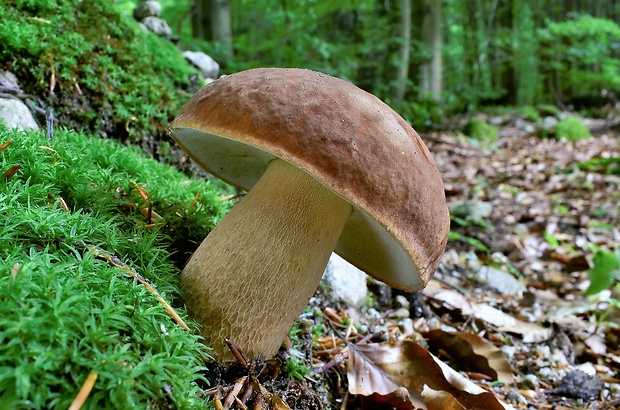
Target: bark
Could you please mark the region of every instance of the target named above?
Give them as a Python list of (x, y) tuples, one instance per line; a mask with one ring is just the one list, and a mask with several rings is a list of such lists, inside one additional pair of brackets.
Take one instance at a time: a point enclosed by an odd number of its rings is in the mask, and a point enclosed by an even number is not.
[(233, 51), (232, 30), (230, 0), (195, 0), (192, 12), (192, 29), (193, 37), (209, 41), (214, 41), (218, 42), (222, 45), (227, 58), (229, 59), (233, 57)]
[(227, 56), (229, 59), (233, 57), (233, 45), (232, 34), (231, 13), (230, 0), (210, 0), (210, 14), (211, 32), (213, 40), (220, 43), (223, 47)]
[(401, 43), (399, 49), (399, 59), (396, 76), (396, 79), (392, 88), (392, 101), (395, 105), (401, 103), (405, 95), (407, 85), (409, 61), (410, 59), (411, 33), (411, 0), (400, 0), (400, 13), (399, 28)]
[(192, 34), (194, 38), (207, 40), (207, 41), (211, 40), (211, 33), (209, 29), (208, 31), (210, 16), (210, 0), (195, 0), (191, 10), (191, 14)]
[(441, 102), (442, 88), (442, 5), (441, 0), (424, 0), (425, 9), (426, 13), (424, 14), (421, 33), (421, 40), (431, 51), (431, 60), (421, 65), (421, 82), (420, 84), (421, 92), (437, 102)]

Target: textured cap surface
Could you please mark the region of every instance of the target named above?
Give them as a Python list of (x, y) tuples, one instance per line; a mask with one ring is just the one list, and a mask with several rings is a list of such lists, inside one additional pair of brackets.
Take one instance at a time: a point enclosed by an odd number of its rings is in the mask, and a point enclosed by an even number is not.
[(278, 157), (298, 167), (313, 176), (329, 189), (352, 204), (354, 210), (345, 227), (335, 251), (351, 263), (389, 285), (411, 291), (421, 289), (430, 279), (438, 265), (446, 244), (450, 221), (441, 178), (429, 151), (419, 136), (407, 122), (378, 98), (343, 80), (309, 70), (297, 69), (264, 68), (245, 71), (221, 78), (204, 87), (188, 101), (170, 126), (172, 136), (189, 155), (206, 170), (233, 185), (250, 190), (262, 175), (273, 158)]

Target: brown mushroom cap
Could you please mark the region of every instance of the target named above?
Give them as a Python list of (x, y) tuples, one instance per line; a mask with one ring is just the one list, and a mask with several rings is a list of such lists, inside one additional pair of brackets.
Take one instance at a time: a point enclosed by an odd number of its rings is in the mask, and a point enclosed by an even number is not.
[(208, 172), (237, 187), (250, 190), (263, 174), (271, 160), (278, 157), (311, 175), (332, 191), (353, 205), (354, 210), (345, 226), (335, 251), (349, 262), (385, 283), (404, 290), (413, 291), (423, 288), (432, 276), (438, 265), (446, 244), (450, 221), (441, 178), (429, 151), (414, 129), (400, 116), (379, 99), (346, 81), (313, 71), (300, 69), (260, 68), (237, 73), (214, 81), (194, 95), (181, 110), (170, 128), (172, 136), (189, 155)]

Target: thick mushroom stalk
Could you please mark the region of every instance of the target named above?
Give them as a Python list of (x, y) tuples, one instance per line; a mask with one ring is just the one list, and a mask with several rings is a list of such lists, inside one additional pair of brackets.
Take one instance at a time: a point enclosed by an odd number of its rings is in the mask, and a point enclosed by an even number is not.
[(212, 355), (219, 362), (231, 361), (232, 357), (223, 339), (228, 337), (249, 356), (255, 358), (261, 355), (270, 357), (275, 354), (295, 320), (302, 311), (317, 288), (330, 256), (352, 211), (352, 206), (309, 175), (280, 159), (275, 159), (270, 164), (266, 172), (248, 194), (211, 232), (191, 258), (181, 275), (181, 285), (190, 313), (203, 327), (202, 332), (206, 344), (213, 348)]

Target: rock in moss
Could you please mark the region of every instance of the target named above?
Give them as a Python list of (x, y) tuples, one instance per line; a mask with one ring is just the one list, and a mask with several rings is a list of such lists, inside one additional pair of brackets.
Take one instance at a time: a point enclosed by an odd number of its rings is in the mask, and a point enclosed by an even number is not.
[(483, 142), (494, 142), (498, 140), (498, 128), (495, 126), (489, 124), (485, 121), (477, 118), (473, 118), (466, 124), (463, 130), (463, 133), (473, 139)]

